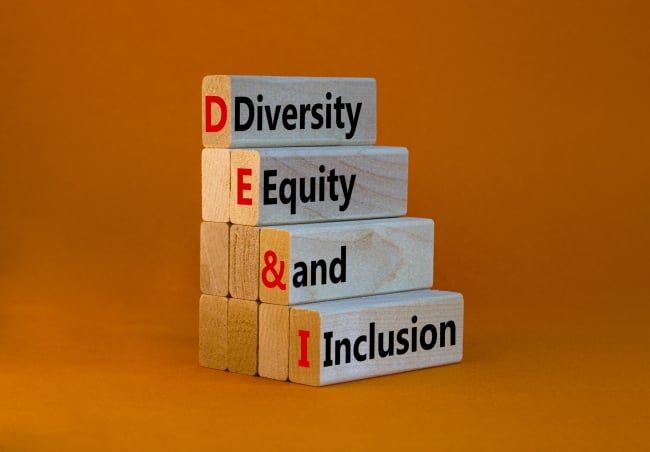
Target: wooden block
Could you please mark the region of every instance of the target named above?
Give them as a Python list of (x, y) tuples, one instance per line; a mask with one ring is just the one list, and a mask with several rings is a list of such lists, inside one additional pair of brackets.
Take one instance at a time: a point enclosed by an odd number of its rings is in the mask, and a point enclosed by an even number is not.
[(207, 295), (203, 294), (200, 298), (199, 315), (199, 365), (221, 370), (227, 369), (227, 299), (223, 297)]
[(231, 225), (230, 230), (230, 254), (229, 289), (230, 295), (234, 298), (253, 300), (258, 300), (258, 291), (259, 285), (258, 281), (259, 267), (259, 228), (255, 227), (238, 225)]
[(229, 371), (250, 375), (255, 375), (257, 371), (258, 341), (258, 302), (250, 300), (242, 300), (234, 298), (228, 298), (227, 333), (227, 367)]
[(228, 295), (229, 248), (229, 225), (225, 223), (202, 222), (200, 234), (200, 284), (201, 292), (206, 294), (224, 296)]
[(291, 381), (314, 386), (319, 386), (457, 362), (462, 361), (463, 345), (463, 298), (461, 294), (450, 292), (422, 290), (361, 298), (317, 303), (291, 308), (290, 321), (289, 377)]
[(370, 78), (277, 77), (212, 75), (204, 77), (202, 85), (202, 130), (204, 147), (229, 148), (255, 146), (313, 146), (355, 144), (374, 144), (376, 137), (376, 81)]
[(203, 149), (202, 154), (202, 217), (204, 221), (219, 222), (229, 222), (229, 203), (230, 181), (230, 151), (226, 149)]
[(269, 227), (261, 228), (260, 237), (260, 252), (259, 293), (261, 301), (281, 305), (294, 305), (311, 302), (417, 289), (430, 288), (433, 282), (433, 221), (429, 219), (409, 218), (352, 221)]
[(255, 225), (292, 224), (300, 223), (394, 217), (405, 215), (407, 204), (408, 154), (406, 147), (356, 146), (332, 146), (328, 147), (297, 147), (283, 148), (239, 149), (231, 151), (230, 220), (234, 224)]
[(284, 381), (288, 379), (289, 341), (289, 307), (265, 303), (261, 303), (259, 307), (259, 337), (258, 370), (259, 375), (263, 377)]

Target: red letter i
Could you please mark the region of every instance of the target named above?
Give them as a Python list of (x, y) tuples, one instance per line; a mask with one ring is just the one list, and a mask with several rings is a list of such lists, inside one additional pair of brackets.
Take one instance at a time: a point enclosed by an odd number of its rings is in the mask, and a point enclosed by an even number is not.
[(307, 351), (308, 339), (310, 336), (310, 332), (305, 330), (299, 330), (298, 334), (300, 337), (300, 358), (298, 362), (299, 367), (303, 367), (310, 368), (310, 362), (307, 358)]

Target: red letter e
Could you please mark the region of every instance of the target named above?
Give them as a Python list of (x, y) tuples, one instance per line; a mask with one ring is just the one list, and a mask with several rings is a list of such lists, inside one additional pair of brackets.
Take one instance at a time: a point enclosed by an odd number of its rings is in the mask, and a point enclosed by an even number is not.
[(244, 197), (244, 191), (250, 191), (252, 187), (250, 183), (244, 182), (244, 176), (252, 176), (252, 168), (237, 168), (237, 204), (242, 205), (252, 205), (252, 198), (248, 198)]

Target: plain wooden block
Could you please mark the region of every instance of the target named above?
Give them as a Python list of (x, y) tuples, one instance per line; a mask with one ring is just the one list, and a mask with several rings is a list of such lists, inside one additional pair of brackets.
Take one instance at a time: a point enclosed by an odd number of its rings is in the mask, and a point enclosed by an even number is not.
[(227, 149), (203, 149), (202, 154), (202, 217), (204, 221), (229, 223), (229, 203), (230, 181), (230, 151)]
[(229, 225), (226, 223), (202, 222), (200, 232), (200, 288), (202, 293), (211, 295), (228, 296), (229, 246)]
[(234, 298), (253, 300), (258, 300), (258, 291), (259, 285), (258, 281), (259, 267), (259, 228), (255, 227), (238, 225), (231, 225), (230, 230), (230, 252), (229, 258), (230, 262), (229, 281), (229, 289), (230, 295)]
[(261, 301), (281, 305), (294, 305), (311, 302), (417, 289), (431, 288), (433, 281), (433, 221), (429, 219), (411, 218), (401, 218), (290, 225), (261, 228), (260, 239), (259, 295)]
[(353, 299), (315, 303), (290, 309), (290, 321), (289, 377), (291, 381), (314, 386), (319, 386), (458, 362), (462, 361), (463, 347), (463, 296), (458, 293), (428, 290), (421, 290)]
[(374, 144), (376, 137), (376, 81), (370, 78), (285, 77), (211, 75), (204, 77), (202, 84), (202, 131), (204, 148), (229, 148), (255, 146), (314, 146), (356, 144)]
[(200, 298), (199, 315), (199, 364), (202, 366), (222, 370), (226, 370), (227, 366), (227, 299), (223, 297), (202, 294)]
[(259, 337), (258, 370), (259, 375), (263, 377), (284, 381), (288, 379), (289, 341), (289, 307), (265, 303), (261, 303), (259, 307)]
[(230, 168), (230, 221), (235, 224), (254, 225), (294, 224), (299, 223), (392, 217), (403, 216), (407, 211), (408, 150), (402, 147), (363, 146), (331, 146), (327, 147), (306, 147), (243, 149), (232, 150)]
[(258, 308), (259, 304), (257, 301), (228, 298), (227, 333), (227, 367), (229, 371), (250, 375), (257, 375), (258, 339)]

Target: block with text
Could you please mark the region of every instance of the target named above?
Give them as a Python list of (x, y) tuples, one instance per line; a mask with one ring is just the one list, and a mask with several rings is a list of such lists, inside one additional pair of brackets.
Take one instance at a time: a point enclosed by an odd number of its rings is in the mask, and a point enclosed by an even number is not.
[(202, 134), (204, 147), (229, 148), (255, 146), (283, 146), (364, 145), (374, 144), (376, 137), (376, 81), (370, 78), (286, 77), (209, 75), (204, 77), (202, 85)]
[(289, 332), (289, 379), (294, 382), (318, 386), (453, 363), (461, 361), (463, 353), (463, 297), (460, 293), (426, 290), (382, 295), (370, 297), (317, 303), (291, 308)]
[(265, 227), (260, 229), (259, 296), (262, 302), (284, 305), (293, 305), (318, 301), (418, 289), (430, 288), (433, 282), (434, 225), (432, 219), (400, 218)]

